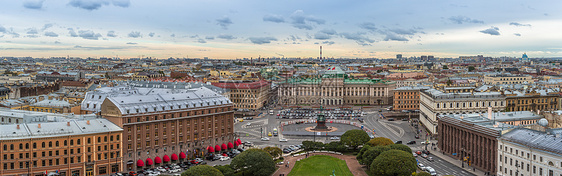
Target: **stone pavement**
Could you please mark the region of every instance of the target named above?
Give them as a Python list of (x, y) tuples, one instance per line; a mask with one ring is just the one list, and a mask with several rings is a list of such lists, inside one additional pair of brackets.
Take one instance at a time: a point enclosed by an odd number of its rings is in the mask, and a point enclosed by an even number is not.
[[(431, 151), (431, 155), (434, 155), (456, 166), (457, 166), (467, 172), (477, 175), (485, 175), (484, 171), (482, 171), (478, 169), (476, 169), (473, 171), (474, 168), (470, 166), (467, 165), (469, 164), (465, 164), (465, 166), (463, 169), (460, 160), (453, 158), (442, 153), (438, 147), (437, 150), (429, 150)], [(430, 140), (430, 142), (435, 143), (437, 143), (437, 140)]]
[[(349, 169), (354, 176), (368, 176), (365, 171), (367, 170), (361, 166), (358, 162), (355, 156), (343, 155), (334, 154), (330, 153), (318, 152), (316, 153), (309, 153), (309, 156), (320, 155), (325, 155), (334, 157), (346, 161), (346, 163)], [(302, 159), (306, 157), (306, 155), (295, 156), (297, 157), (290, 156), (286, 156), (283, 165), (276, 165), (280, 167), (273, 175), (274, 176), (278, 176), (281, 174), (285, 174), (283, 175), (287, 176), (293, 168), (296, 161)], [(287, 162), (289, 163), (289, 167), (284, 167)]]

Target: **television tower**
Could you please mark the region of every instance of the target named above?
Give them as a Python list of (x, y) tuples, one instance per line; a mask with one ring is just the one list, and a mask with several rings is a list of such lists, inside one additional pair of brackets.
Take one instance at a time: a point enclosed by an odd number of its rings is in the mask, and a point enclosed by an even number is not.
[(320, 46), (320, 58), (321, 62), (323, 62), (322, 53), (322, 46)]

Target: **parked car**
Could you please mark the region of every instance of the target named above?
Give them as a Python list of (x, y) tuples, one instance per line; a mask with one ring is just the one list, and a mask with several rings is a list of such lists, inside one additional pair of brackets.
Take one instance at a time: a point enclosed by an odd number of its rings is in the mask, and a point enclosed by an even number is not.
[(419, 135), (416, 135), (415, 138), (418, 139), (419, 139)]
[(430, 161), (434, 161), (433, 157), (428, 157), (427, 160)]
[(421, 155), (423, 153), (420, 151), (416, 151), (416, 154)]
[(402, 141), (396, 141), (395, 144), (402, 144)]
[(416, 144), (416, 141), (410, 141), (406, 143), (410, 145), (412, 144)]
[(336, 136), (332, 137), (331, 136), (330, 140), (340, 140), (340, 138)]
[(413, 156), (415, 157), (419, 156), (414, 152), (412, 152)]
[(394, 121), (396, 119), (392, 118), (388, 118), (388, 121)]
[(425, 154), (420, 155), (424, 158), (427, 158), (429, 156)]
[(226, 156), (222, 156), (220, 159), (220, 161), (225, 161), (230, 159), (230, 157)]
[(418, 163), (418, 165), (417, 165), (420, 170), (424, 170), (425, 168), (425, 167), (422, 163)]
[(424, 151), (420, 151), (423, 153), (429, 155), (430, 153), (430, 151), (426, 150), (422, 150)]

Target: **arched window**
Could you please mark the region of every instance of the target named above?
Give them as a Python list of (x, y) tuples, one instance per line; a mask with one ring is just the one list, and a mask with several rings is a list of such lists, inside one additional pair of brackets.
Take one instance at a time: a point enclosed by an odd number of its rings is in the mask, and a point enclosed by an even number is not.
[(56, 141), (55, 144), (56, 147), (59, 147), (59, 141)]
[(104, 137), (104, 142), (107, 142), (107, 136)]
[(21, 143), (20, 142), (19, 147), (20, 150), (23, 149), (23, 144)]
[(99, 138), (97, 140), (99, 144), (101, 141), (101, 137), (97, 137)]
[(64, 142), (64, 146), (67, 146), (67, 140), (64, 140), (63, 144)]
[(29, 149), (29, 143), (26, 143), (25, 146), (26, 149)]
[(74, 140), (71, 139), (70, 141), (70, 145), (74, 145)]
[(81, 143), (80, 139), (77, 139), (77, 145), (80, 145)]
[(45, 148), (45, 142), (42, 142), (42, 148)]
[(36, 143), (33, 143), (33, 148), (37, 148), (37, 147)]
[(14, 150), (14, 145), (12, 144), (10, 144), (10, 150)]
[(49, 147), (52, 147), (52, 142), (49, 142)]
[(88, 138), (87, 141), (88, 144), (92, 143), (91, 142), (91, 138)]
[(7, 145), (5, 144), (3, 148), (4, 151), (8, 150), (7, 149)]

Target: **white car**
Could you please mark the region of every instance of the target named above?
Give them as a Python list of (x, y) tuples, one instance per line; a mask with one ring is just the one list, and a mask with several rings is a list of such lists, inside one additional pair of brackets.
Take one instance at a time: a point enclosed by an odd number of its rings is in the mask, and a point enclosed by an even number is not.
[(339, 140), (340, 138), (335, 136), (333, 137), (331, 137), (330, 140)]
[(247, 126), (251, 126), (251, 122), (249, 122), (245, 125)]
[(425, 170), (425, 167), (422, 163), (418, 163), (418, 168), (420, 168), (420, 170)]
[(269, 141), (270, 139), (266, 137), (261, 138), (262, 141)]
[(220, 161), (225, 161), (230, 159), (230, 157), (226, 156), (222, 156), (221, 158), (220, 156)]
[(168, 173), (172, 173), (179, 172), (182, 170), (180, 169), (172, 169), (168, 171), (170, 172)]
[(288, 140), (284, 138), (282, 138), (278, 140), (280, 141), (278, 142), (287, 142)]

